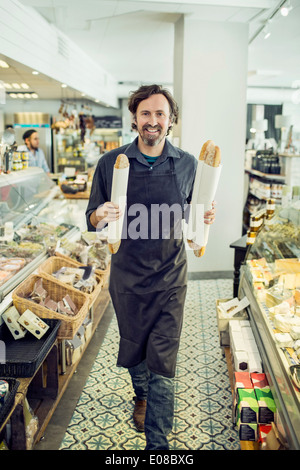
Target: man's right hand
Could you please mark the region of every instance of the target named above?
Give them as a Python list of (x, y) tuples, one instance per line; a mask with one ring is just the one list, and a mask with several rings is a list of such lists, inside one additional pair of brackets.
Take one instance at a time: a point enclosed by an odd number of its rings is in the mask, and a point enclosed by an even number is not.
[(122, 214), (122, 212), (117, 204), (112, 203), (114, 202), (109, 201), (104, 203), (104, 204), (100, 206), (92, 213), (90, 217), (90, 221), (95, 228), (103, 228), (107, 223), (118, 220)]

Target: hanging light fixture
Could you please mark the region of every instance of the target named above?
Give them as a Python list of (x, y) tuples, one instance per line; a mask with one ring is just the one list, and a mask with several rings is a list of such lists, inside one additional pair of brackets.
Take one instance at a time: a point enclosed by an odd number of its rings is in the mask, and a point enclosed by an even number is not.
[(285, 17), (288, 16), (289, 12), (291, 11), (293, 7), (291, 5), (290, 0), (287, 0), (284, 4), (280, 9), (280, 11), (281, 15)]
[(271, 35), (271, 32), (269, 26), (270, 20), (267, 20), (265, 26), (263, 30), (264, 38), (264, 39), (268, 39)]

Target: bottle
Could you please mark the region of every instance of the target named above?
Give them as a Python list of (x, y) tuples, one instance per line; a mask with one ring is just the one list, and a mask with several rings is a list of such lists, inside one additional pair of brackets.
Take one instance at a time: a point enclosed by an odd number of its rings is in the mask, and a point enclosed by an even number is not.
[(267, 200), (266, 214), (269, 216), (272, 215), (272, 216), (274, 215), (275, 207), (275, 199), (271, 198)]
[(256, 236), (256, 232), (250, 231), (252, 230), (247, 230), (246, 246), (247, 245), (252, 245), (254, 243)]

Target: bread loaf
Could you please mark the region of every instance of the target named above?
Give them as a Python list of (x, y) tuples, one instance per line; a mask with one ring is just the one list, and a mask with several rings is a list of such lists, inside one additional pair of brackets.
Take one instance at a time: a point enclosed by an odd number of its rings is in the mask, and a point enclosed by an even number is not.
[[(215, 145), (215, 143), (211, 140), (207, 140), (203, 145), (199, 156), (199, 160), (202, 160), (206, 164), (213, 167), (219, 167), (221, 162), (221, 152), (219, 147)], [(202, 257), (205, 252), (205, 246), (201, 247), (199, 246), (191, 240), (187, 240), (189, 245), (194, 251), (195, 257)]]
[[(128, 171), (123, 174), (122, 175), (122, 171), (118, 174), (118, 170), (129, 170), (129, 160), (125, 154), (119, 154), (115, 162), (114, 167), (114, 171), (112, 185), (112, 191), (111, 198), (112, 202), (118, 204), (120, 198), (125, 198), (127, 191), (128, 175)], [(113, 224), (117, 224), (117, 229), (119, 232), (118, 236), (118, 240), (110, 241), (110, 236), (108, 238), (108, 247), (111, 254), (117, 253), (121, 243), (121, 236), (123, 221), (123, 216), (121, 216), (120, 219), (115, 222), (110, 222), (109, 226)], [(109, 228), (109, 235), (110, 235), (110, 227)], [(124, 207), (120, 209), (124, 210)]]

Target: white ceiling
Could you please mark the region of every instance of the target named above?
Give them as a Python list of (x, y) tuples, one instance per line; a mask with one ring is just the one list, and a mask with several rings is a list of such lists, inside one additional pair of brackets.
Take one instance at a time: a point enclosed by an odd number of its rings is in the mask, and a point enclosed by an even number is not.
[[(184, 13), (205, 21), (245, 22), (249, 24), (248, 79), (248, 87), (267, 87), (290, 88), (296, 84), (300, 85), (300, 0), (289, 0), (293, 7), (287, 17), (281, 16), (280, 12), (274, 13), (284, 1), (272, 0), (185, 0), (178, 1), (140, 0), (47, 0), (21, 0), (21, 3), (36, 10), (48, 21), (61, 30), (73, 41), (125, 87), (154, 82), (166, 85), (172, 85), (173, 77), (173, 48), (174, 22)], [(32, 90), (37, 92), (42, 99), (53, 98), (62, 99), (61, 85), (48, 78), (39, 76), (33, 78), (30, 69), (8, 60), (13, 68), (0, 70), (0, 79), (7, 81), (23, 80), (30, 84)], [(272, 16), (272, 20), (268, 24), (271, 34), (268, 39), (264, 39), (264, 33), (257, 34), (264, 26), (267, 19)], [(79, 98), (80, 94), (72, 90), (72, 98)]]

